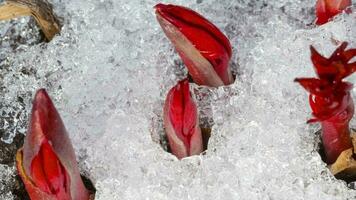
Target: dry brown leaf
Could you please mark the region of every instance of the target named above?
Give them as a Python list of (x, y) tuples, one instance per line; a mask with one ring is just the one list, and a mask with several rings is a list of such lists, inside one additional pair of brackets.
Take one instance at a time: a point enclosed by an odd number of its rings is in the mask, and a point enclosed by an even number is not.
[(356, 177), (356, 163), (354, 151), (356, 150), (356, 134), (354, 131), (351, 135), (351, 136), (353, 143), (353, 148), (348, 149), (342, 152), (336, 161), (332, 164), (329, 167), (332, 174), (341, 179), (348, 181), (354, 180)]
[(33, 16), (42, 30), (48, 42), (52, 39), (55, 35), (60, 32), (61, 27), (59, 22), (57, 18), (53, 12), (52, 6), (45, 0), (6, 0), (5, 3), (0, 6), (0, 20), (6, 20), (11, 19), (16, 17), (27, 16)]

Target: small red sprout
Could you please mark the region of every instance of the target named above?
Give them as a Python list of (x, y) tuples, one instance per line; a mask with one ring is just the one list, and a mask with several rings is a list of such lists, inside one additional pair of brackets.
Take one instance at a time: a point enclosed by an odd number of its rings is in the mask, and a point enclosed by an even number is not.
[(322, 132), (322, 140), (326, 155), (327, 163), (329, 164), (334, 163), (340, 154), (347, 149), (352, 148), (352, 144), (350, 136), (349, 122), (354, 114), (354, 104), (352, 100), (350, 92), (353, 86), (351, 83), (343, 81), (344, 78), (352, 74), (356, 69), (356, 62), (349, 63), (356, 54), (356, 49), (345, 50), (347, 46), (346, 41), (339, 46), (329, 58), (322, 57), (311, 45), (311, 59), (318, 78), (298, 78), (294, 80), (299, 83), (310, 93), (309, 102), (315, 118), (309, 120), (308, 123), (317, 122), (317, 121), (321, 122)]
[(351, 9), (347, 8), (352, 4), (351, 0), (318, 0), (316, 4), (316, 14), (317, 18), (316, 23), (317, 25), (321, 25), (326, 23), (332, 18), (340, 13), (344, 11), (348, 13), (352, 12), (351, 11)]
[(231, 57), (232, 51), (230, 43), (228, 39), (217, 27), (195, 11), (185, 7), (174, 5), (157, 4), (155, 7), (157, 19), (166, 35), (170, 39), (186, 66), (195, 83), (212, 87), (216, 87), (233, 83), (233, 77), (229, 65), (229, 61)]
[(197, 107), (191, 95), (188, 80), (184, 79), (171, 89), (168, 94), (165, 102), (164, 109), (164, 125), (167, 136), (172, 153), (180, 159), (188, 156), (200, 154), (203, 150), (202, 136), (200, 127), (199, 126), (199, 121)]
[(89, 200), (89, 193), (82, 182), (76, 160), (73, 148), (65, 128), (61, 119), (49, 96), (43, 88), (36, 93), (33, 105), (28, 132), (25, 139), (23, 148), (18, 151), (16, 157), (16, 164), (18, 172), (24, 183), (31, 200)]

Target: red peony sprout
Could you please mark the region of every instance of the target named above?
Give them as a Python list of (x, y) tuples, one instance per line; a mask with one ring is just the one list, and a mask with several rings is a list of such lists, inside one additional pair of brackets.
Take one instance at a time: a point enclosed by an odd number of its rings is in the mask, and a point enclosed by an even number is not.
[(200, 154), (203, 150), (203, 146), (201, 130), (199, 126), (199, 121), (197, 107), (190, 93), (189, 83), (187, 79), (184, 79), (171, 89), (168, 94), (165, 102), (164, 111), (164, 125), (166, 133), (172, 153), (180, 159), (188, 156)]
[(350, 134), (349, 122), (354, 113), (354, 106), (350, 92), (353, 86), (351, 83), (343, 81), (344, 78), (352, 74), (356, 69), (356, 62), (350, 63), (351, 59), (356, 56), (356, 49), (345, 50), (347, 46), (347, 42), (343, 42), (328, 59), (322, 56), (311, 46), (311, 59), (318, 78), (298, 78), (294, 80), (299, 83), (310, 93), (309, 102), (315, 118), (309, 120), (308, 123), (317, 122), (317, 121), (321, 122), (322, 134), (322, 140), (326, 155), (327, 163), (330, 164), (334, 163), (340, 154), (347, 149), (352, 148), (352, 144)]
[(348, 14), (352, 10), (347, 8), (352, 4), (351, 0), (318, 0), (316, 4), (316, 13), (317, 19), (316, 23), (317, 25), (321, 25), (326, 23), (332, 18), (345, 10)]
[(18, 172), (24, 183), (31, 200), (89, 200), (89, 193), (85, 187), (81, 179), (75, 156), (74, 151), (67, 133), (62, 121), (57, 111), (45, 90), (41, 89), (36, 93), (33, 105), (29, 128), (25, 139), (23, 148), (19, 150), (16, 156), (16, 163)]
[(175, 47), (186, 66), (195, 83), (214, 87), (231, 84), (234, 80), (229, 66), (229, 62), (232, 52), (230, 43), (226, 36), (213, 24), (196, 12), (188, 8), (175, 5), (170, 5), (158, 4), (155, 6), (157, 19), (166, 35), (171, 41)]

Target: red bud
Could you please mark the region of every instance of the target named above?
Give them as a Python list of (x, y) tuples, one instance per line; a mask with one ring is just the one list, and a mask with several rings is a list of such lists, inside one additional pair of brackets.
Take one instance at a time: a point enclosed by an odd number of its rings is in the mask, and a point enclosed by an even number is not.
[(350, 9), (346, 9), (352, 4), (351, 0), (318, 0), (316, 4), (316, 13), (317, 19), (316, 23), (317, 25), (321, 25), (327, 23), (329, 20), (330, 19), (345, 10), (348, 13), (352, 11)]
[(203, 146), (202, 139), (201, 130), (199, 126), (199, 121), (197, 108), (195, 103), (190, 93), (189, 84), (188, 80), (184, 79), (171, 89), (168, 94), (165, 102), (164, 111), (164, 124), (169, 143), (172, 153), (180, 159), (188, 156), (200, 154), (203, 150)]
[(55, 200), (89, 200), (89, 193), (82, 182), (76, 160), (73, 148), (63, 123), (57, 111), (45, 90), (41, 89), (35, 95), (29, 127), (24, 143), (23, 149), (19, 150), (16, 158), (18, 171), (25, 185), (27, 192), (32, 200), (52, 199)]
[(234, 82), (231, 71), (229, 67), (229, 61), (231, 57), (231, 46), (229, 41), (225, 35), (214, 25), (198, 13), (190, 9), (181, 6), (158, 4), (155, 6), (157, 18), (163, 30), (175, 47), (187, 67), (190, 74), (196, 83), (200, 85), (205, 85), (215, 87), (232, 84)]

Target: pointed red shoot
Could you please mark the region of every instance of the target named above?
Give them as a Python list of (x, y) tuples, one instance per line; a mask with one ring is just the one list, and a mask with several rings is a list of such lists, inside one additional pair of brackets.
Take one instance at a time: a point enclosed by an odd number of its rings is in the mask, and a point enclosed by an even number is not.
[(164, 125), (167, 136), (172, 153), (180, 159), (188, 156), (200, 154), (203, 150), (202, 136), (200, 127), (199, 126), (199, 121), (197, 108), (195, 103), (190, 93), (189, 84), (188, 80), (184, 79), (171, 89), (168, 94), (165, 102), (164, 111)]
[(229, 66), (229, 61), (231, 57), (231, 52), (232, 52), (230, 43), (226, 36), (214, 25), (198, 13), (188, 8), (182, 6), (158, 4), (155, 6), (157, 19), (166, 35), (171, 41), (187, 67), (190, 74), (195, 82), (200, 85), (215, 87), (232, 84), (234, 80)]
[(17, 154), (17, 169), (25, 185), (27, 192), (32, 200), (40, 200), (44, 199), (57, 200), (89, 200), (89, 193), (85, 187), (81, 179), (75, 156), (74, 151), (69, 138), (62, 121), (57, 111), (45, 90), (41, 89), (35, 95), (29, 127), (24, 143), (23, 149), (19, 150)]
[(316, 7), (316, 13), (317, 19), (316, 23), (317, 25), (321, 25), (326, 23), (332, 18), (345, 10), (345, 12), (350, 13), (352, 9), (348, 8), (352, 4), (351, 0), (317, 0)]
[(349, 122), (353, 116), (354, 112), (354, 106), (350, 92), (353, 87), (351, 83), (342, 81), (344, 78), (352, 74), (356, 69), (355, 63), (349, 63), (356, 55), (356, 49), (345, 50), (347, 46), (347, 42), (343, 42), (328, 59), (321, 55), (311, 46), (311, 59), (318, 78), (298, 78), (294, 80), (299, 83), (310, 93), (309, 102), (315, 118), (309, 120), (308, 123), (317, 122), (317, 121), (321, 122), (322, 128), (322, 139), (328, 165), (334, 162), (343, 151), (352, 147), (352, 143), (350, 137)]

